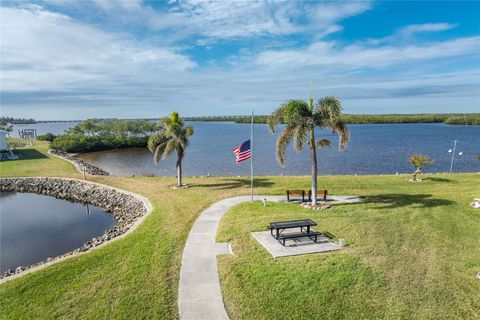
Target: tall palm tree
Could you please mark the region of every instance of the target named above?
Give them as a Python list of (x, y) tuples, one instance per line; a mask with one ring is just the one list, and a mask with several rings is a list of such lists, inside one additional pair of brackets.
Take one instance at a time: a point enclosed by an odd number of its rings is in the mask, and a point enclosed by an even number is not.
[(160, 121), (160, 130), (155, 134), (149, 137), (148, 142), (148, 148), (153, 154), (154, 161), (158, 164), (159, 161), (165, 159), (175, 151), (176, 151), (177, 155), (176, 167), (177, 171), (178, 186), (182, 186), (182, 161), (189, 142), (189, 137), (193, 136), (194, 130), (192, 126), (184, 126), (184, 122), (177, 112), (172, 112), (172, 114), (167, 118)]
[(329, 96), (320, 100), (314, 105), (312, 97), (308, 102), (301, 100), (292, 100), (288, 101), (275, 110), (268, 119), (268, 124), (271, 132), (274, 133), (277, 126), (283, 122), (286, 126), (280, 134), (277, 140), (276, 153), (279, 162), (283, 167), (285, 164), (285, 153), (287, 145), (293, 140), (295, 151), (300, 151), (307, 142), (310, 148), (311, 169), (312, 181), (312, 205), (317, 205), (317, 162), (316, 147), (329, 147), (331, 143), (328, 139), (315, 140), (315, 128), (326, 128), (339, 135), (339, 150), (343, 150), (349, 139), (349, 132), (345, 124), (342, 119), (342, 107), (341, 103), (337, 98)]

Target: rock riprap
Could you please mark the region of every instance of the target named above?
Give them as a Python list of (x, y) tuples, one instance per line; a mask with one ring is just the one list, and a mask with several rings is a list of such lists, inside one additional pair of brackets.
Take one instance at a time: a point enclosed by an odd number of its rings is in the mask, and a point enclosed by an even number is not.
[(101, 175), (106, 176), (110, 175), (110, 173), (100, 168), (90, 164), (82, 160), (77, 159), (73, 157), (69, 154), (63, 151), (56, 149), (51, 149), (48, 151), (52, 154), (65, 159), (74, 163), (77, 168), (79, 172), (84, 172), (91, 175)]
[(140, 218), (147, 213), (147, 208), (143, 201), (136, 196), (109, 187), (74, 179), (50, 178), (0, 178), (0, 192), (23, 192), (41, 194), (46, 195), (65, 200), (98, 206), (114, 216), (117, 222), (114, 227), (104, 232), (104, 234), (85, 242), (81, 247), (56, 257), (52, 257), (30, 266), (19, 266), (14, 270), (8, 270), (2, 275), (0, 275), (0, 279), (55, 260), (89, 250), (128, 231), (135, 223)]

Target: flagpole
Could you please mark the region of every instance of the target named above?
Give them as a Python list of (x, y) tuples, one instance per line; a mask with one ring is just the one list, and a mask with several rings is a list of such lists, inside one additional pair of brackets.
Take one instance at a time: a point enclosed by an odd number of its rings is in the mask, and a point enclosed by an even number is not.
[(253, 166), (254, 148), (254, 112), (252, 109), (251, 128), (251, 158), (250, 156), (251, 162), (251, 182), (251, 202), (253, 202)]

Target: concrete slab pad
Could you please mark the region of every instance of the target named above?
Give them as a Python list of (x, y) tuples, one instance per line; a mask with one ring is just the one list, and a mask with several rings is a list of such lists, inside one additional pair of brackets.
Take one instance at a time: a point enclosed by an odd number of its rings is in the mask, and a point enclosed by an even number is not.
[(314, 242), (307, 237), (298, 239), (290, 239), (286, 241), (286, 245), (284, 246), (273, 237), (269, 231), (262, 232), (253, 232), (252, 234), (257, 241), (275, 258), (280, 257), (319, 253), (339, 250), (342, 248), (325, 236), (320, 236), (317, 243)]

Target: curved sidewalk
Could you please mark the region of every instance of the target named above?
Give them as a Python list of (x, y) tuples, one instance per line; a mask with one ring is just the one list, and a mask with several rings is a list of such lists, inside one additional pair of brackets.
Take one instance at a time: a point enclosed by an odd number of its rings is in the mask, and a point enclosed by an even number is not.
[[(216, 256), (220, 254), (232, 254), (229, 243), (215, 243), (216, 232), (220, 221), (223, 216), (231, 207), (240, 203), (250, 201), (251, 196), (238, 196), (240, 197), (227, 198), (215, 203), (202, 212), (190, 231), (183, 253), (180, 277), (178, 302), (180, 317), (181, 320), (193, 319), (198, 320), (229, 319), (224, 306), (219, 279), (217, 265)], [(285, 196), (254, 196), (254, 200), (263, 200), (265, 197), (268, 201), (275, 202), (285, 201)]]

